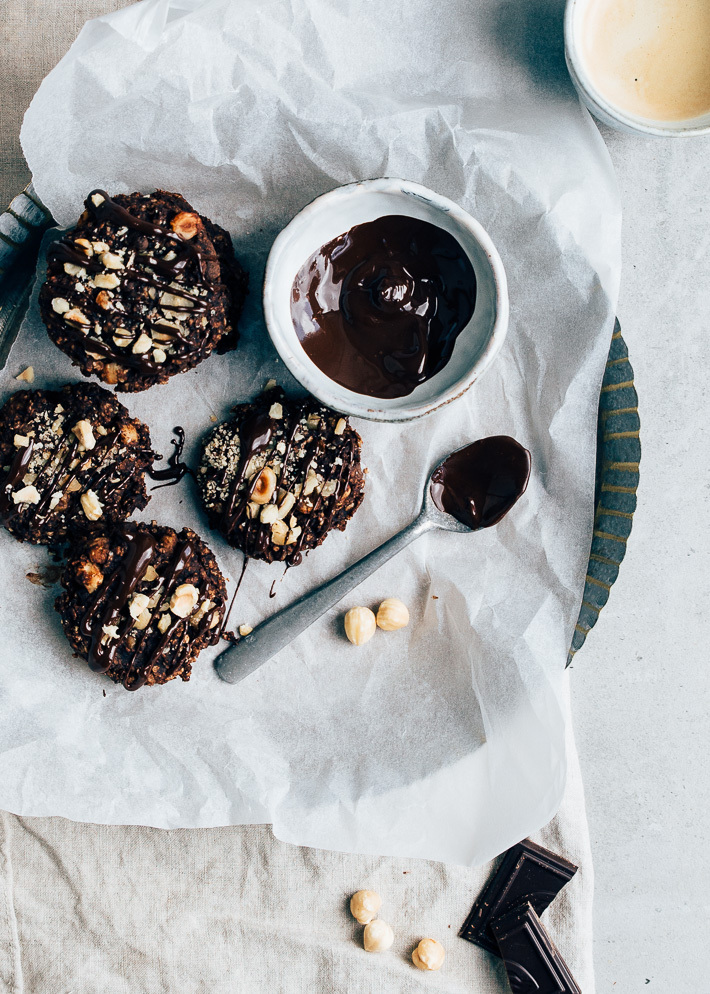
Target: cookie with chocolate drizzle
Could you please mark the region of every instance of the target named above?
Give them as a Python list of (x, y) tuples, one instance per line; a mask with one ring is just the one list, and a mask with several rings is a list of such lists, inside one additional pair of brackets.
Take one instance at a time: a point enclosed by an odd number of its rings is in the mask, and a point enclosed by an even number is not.
[(215, 349), (223, 351), (236, 345), (238, 320), (247, 291), (248, 277), (236, 259), (228, 232), (199, 214), (178, 194), (165, 192), (111, 196), (97, 189), (88, 195), (78, 225), (49, 247), (47, 278), (39, 295), (40, 311), (52, 341), (73, 359), (84, 375), (94, 374), (123, 392), (139, 391), (166, 381), (174, 374), (193, 368)]
[(73, 547), (60, 581), (65, 590), (55, 603), (65, 633), (76, 655), (86, 660), (93, 671), (103, 673), (129, 690), (167, 682), (179, 676), (184, 682), (190, 679), (192, 665), (204, 647), (217, 643), (225, 607), (226, 585), (212, 552), (194, 532), (186, 528), (179, 533), (168, 527), (129, 522), (112, 531), (84, 539)]
[(213, 428), (205, 442), (197, 478), (202, 500), (212, 527), (219, 531), (230, 545), (241, 550), (247, 558), (284, 562), (289, 566), (299, 565), (304, 554), (321, 544), (332, 528), (343, 530), (364, 497), (364, 477), (361, 465), (361, 438), (344, 417), (312, 399), (290, 400), (278, 388), (265, 391), (254, 403), (237, 406), (232, 419)]
[(149, 499), (146, 492), (145, 473), (155, 459), (148, 427), (129, 413), (113, 394), (95, 384), (78, 383), (55, 390), (18, 391), (0, 408), (0, 518), (6, 529), (21, 541), (59, 546), (72, 534), (109, 527), (145, 507)]

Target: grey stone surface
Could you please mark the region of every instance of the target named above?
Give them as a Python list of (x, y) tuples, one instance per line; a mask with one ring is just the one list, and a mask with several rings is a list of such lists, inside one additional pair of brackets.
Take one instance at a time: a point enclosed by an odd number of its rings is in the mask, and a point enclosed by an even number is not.
[(649, 991), (689, 994), (710, 991), (706, 961), (710, 883), (709, 834), (710, 786), (708, 755), (710, 684), (705, 616), (710, 597), (710, 391), (707, 384), (710, 361), (710, 188), (708, 184), (709, 140), (641, 140), (602, 130), (619, 177), (624, 212), (622, 288), (619, 315), (635, 373), (640, 406), (642, 455), (639, 503), (625, 561), (602, 617), (573, 664), (573, 708), (585, 787), (595, 868), (595, 959), (598, 993)]

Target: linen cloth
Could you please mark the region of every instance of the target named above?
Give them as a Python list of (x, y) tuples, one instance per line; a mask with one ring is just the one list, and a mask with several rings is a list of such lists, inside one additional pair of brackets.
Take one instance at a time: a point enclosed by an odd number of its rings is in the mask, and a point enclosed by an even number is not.
[[(450, 994), (505, 994), (510, 990), (501, 961), (456, 935), (494, 865), (473, 869), (428, 861), (360, 856), (292, 846), (275, 840), (267, 826), (180, 830), (87, 825), (56, 818), (19, 818), (5, 813), (0, 824), (0, 858), (4, 865), (4, 888), (0, 887), (0, 993), (5, 994), (368, 994), (405, 994), (440, 991)], [(581, 867), (542, 917), (584, 994), (594, 994), (591, 915), (593, 878), (582, 783), (572, 734), (568, 734), (569, 770), (564, 802), (556, 818), (533, 838)], [(362, 949), (362, 929), (348, 913), (349, 896), (360, 888), (376, 889), (384, 899), (380, 916), (394, 927), (395, 943), (389, 953), (371, 954)], [(439, 974), (421, 973), (411, 963), (411, 950), (424, 935), (442, 941), (448, 954)]]
[[(365, 857), (296, 847), (277, 842), (266, 825), (167, 832), (148, 828), (86, 825), (55, 818), (21, 818), (1, 813), (0, 818), (0, 994), (214, 994), (345, 994), (400, 994), (428, 990), (493, 994), (509, 990), (501, 964), (493, 957), (457, 937), (457, 932), (492, 868), (471, 869), (432, 862)], [(22, 115), (42, 77), (62, 56), (85, 20), (127, 4), (116, 0), (3, 0), (0, 32), (3, 60), (0, 111), (0, 184), (5, 202), (18, 192), (29, 178), (20, 152), (18, 137)], [(585, 994), (594, 994), (591, 917), (593, 878), (581, 777), (570, 730), (566, 796), (557, 817), (534, 838), (580, 865), (580, 870), (545, 914), (544, 920)], [(346, 910), (350, 893), (362, 887), (377, 888), (385, 900), (381, 914), (396, 930), (393, 950), (377, 955), (363, 952), (360, 928)], [(564, 73), (560, 52), (546, 45), (545, 30), (558, 32), (561, 2), (540, 4), (539, 36), (526, 40), (542, 69)], [(448, 952), (439, 974), (422, 974), (411, 966), (411, 949), (424, 934), (439, 938)]]

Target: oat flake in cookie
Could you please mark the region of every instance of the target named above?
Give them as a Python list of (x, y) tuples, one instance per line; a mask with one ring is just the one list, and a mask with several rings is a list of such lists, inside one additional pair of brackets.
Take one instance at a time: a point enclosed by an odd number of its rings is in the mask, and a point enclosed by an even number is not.
[(0, 517), (7, 530), (21, 541), (59, 545), (72, 533), (108, 527), (145, 507), (148, 501), (144, 476), (154, 459), (148, 427), (130, 414), (114, 395), (95, 384), (80, 383), (66, 386), (59, 390), (18, 391), (0, 408)]
[(249, 558), (299, 564), (304, 553), (320, 545), (333, 527), (343, 530), (364, 497), (364, 477), (360, 462), (361, 438), (344, 417), (313, 400), (289, 401), (279, 389), (266, 391), (253, 403), (236, 407), (233, 418), (212, 430), (205, 443), (197, 483), (212, 527), (220, 531), (229, 544), (239, 549)]
[(90, 669), (105, 674), (131, 691), (146, 685), (163, 684), (176, 677), (189, 681), (192, 664), (204, 647), (217, 643), (226, 600), (226, 585), (212, 552), (196, 534), (187, 528), (178, 533), (171, 528), (130, 522), (109, 533), (87, 537), (72, 548), (61, 581), (65, 591), (56, 601), (64, 631), (76, 654), (88, 661)]
[(236, 325), (247, 292), (248, 277), (235, 258), (228, 232), (196, 213), (180, 195), (166, 192), (110, 196), (104, 191), (92, 191), (76, 227), (49, 247), (47, 279), (40, 292), (40, 310), (52, 341), (69, 356), (85, 375), (94, 374), (120, 391), (138, 391), (166, 381), (174, 374), (193, 368), (216, 348), (222, 351), (236, 345)]

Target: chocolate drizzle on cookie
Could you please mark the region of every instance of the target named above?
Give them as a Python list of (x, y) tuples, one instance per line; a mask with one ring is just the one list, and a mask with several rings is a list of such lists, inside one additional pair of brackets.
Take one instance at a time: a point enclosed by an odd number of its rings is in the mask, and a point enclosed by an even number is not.
[[(152, 682), (165, 682), (178, 674), (187, 680), (191, 653), (218, 638), (216, 629), (224, 610), (225, 598), (224, 582), (211, 555), (199, 538), (187, 529), (177, 537), (172, 530), (143, 525), (126, 524), (108, 541), (112, 550), (119, 546), (118, 563), (107, 577), (102, 577), (96, 593), (77, 617), (76, 634), (83, 642), (89, 667), (97, 673), (107, 673), (129, 690), (138, 690), (153, 676)], [(167, 560), (164, 548), (166, 532), (175, 537)], [(175, 604), (175, 597), (192, 597), (186, 611)], [(70, 598), (65, 594), (57, 603), (61, 613)], [(213, 575), (204, 581), (206, 557)], [(219, 591), (215, 593), (214, 577), (218, 578)], [(84, 575), (80, 558), (78, 575)], [(207, 587), (215, 599), (209, 599)]]
[(12, 489), (20, 483), (27, 472), (34, 449), (34, 443), (30, 440), (29, 444), (18, 449), (0, 492), (0, 519), (4, 525), (19, 509), (19, 505), (12, 500)]
[(105, 524), (118, 522), (147, 503), (144, 480), (145, 469), (154, 459), (147, 427), (132, 419), (113, 395), (92, 384), (75, 384), (58, 391), (25, 391), (15, 394), (0, 411), (0, 452), (4, 463), (9, 450), (14, 449), (12, 460), (0, 489), (0, 520), (17, 538), (34, 542), (61, 543), (69, 531), (89, 530), (99, 518)]
[(253, 404), (237, 409), (237, 417), (214, 430), (206, 445), (198, 481), (211, 521), (229, 543), (241, 549), (248, 558), (285, 561), (290, 567), (300, 564), (304, 553), (322, 543), (331, 527), (343, 528), (362, 500), (364, 483), (360, 463), (360, 438), (343, 417), (311, 401), (288, 401), (281, 391), (271, 390)]
[(94, 371), (123, 391), (142, 389), (154, 382), (164, 382), (172, 373), (191, 368), (208, 355), (222, 337), (231, 336), (246, 290), (246, 275), (235, 260), (228, 234), (195, 212), (179, 195), (165, 193), (110, 196), (103, 190), (93, 190), (85, 201), (85, 211), (76, 227), (50, 246), (48, 253), (48, 277), (40, 295), (40, 307), (51, 338), (90, 372)]
[[(90, 257), (69, 235), (50, 245), (48, 256), (84, 269), (88, 274), (121, 273), (119, 279), (124, 283), (138, 282), (183, 303), (179, 304), (160, 301), (155, 310), (198, 315), (207, 313), (207, 300), (173, 284), (181, 279), (194, 281), (198, 287), (214, 281), (220, 270), (208, 264), (218, 262), (215, 254), (202, 252), (199, 248), (166, 226), (152, 223), (136, 216), (112, 199), (104, 190), (91, 191), (85, 202), (86, 209), (100, 222), (105, 222), (118, 229), (125, 228), (134, 234), (125, 238), (125, 254), (123, 259), (116, 256), (108, 268), (104, 259), (109, 252), (98, 254), (92, 248)], [(155, 373), (162, 364), (144, 354), (134, 354), (91, 335), (85, 339), (82, 323), (73, 324), (67, 317), (68, 326), (72, 333), (103, 358), (115, 360), (146, 373)], [(158, 320), (147, 319), (145, 325), (168, 339), (176, 356), (186, 356), (200, 351), (201, 343), (192, 344), (185, 341), (178, 330)], [(98, 302), (100, 292), (95, 296), (85, 293), (81, 295), (82, 315), (88, 310), (97, 321), (104, 318), (104, 310)], [(175, 258), (167, 260), (147, 250), (146, 238), (169, 243), (175, 248), (165, 253)]]

